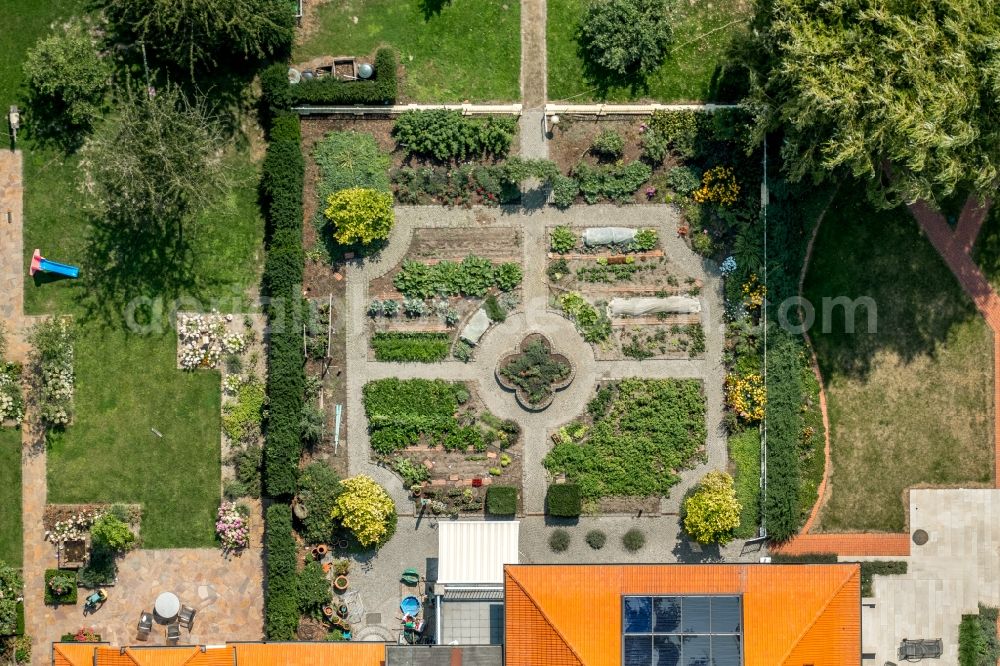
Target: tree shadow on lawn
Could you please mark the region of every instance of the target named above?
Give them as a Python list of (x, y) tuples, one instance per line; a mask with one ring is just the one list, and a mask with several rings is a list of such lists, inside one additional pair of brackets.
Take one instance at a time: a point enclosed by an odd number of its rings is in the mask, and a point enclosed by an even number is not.
[(452, 0), (418, 0), (418, 5), (423, 15), (425, 22), (436, 16), (440, 16), (445, 6), (450, 6)]
[(162, 317), (170, 313), (173, 303), (183, 299), (193, 305), (202, 300), (213, 283), (196, 272), (194, 250), (190, 239), (196, 231), (179, 238), (172, 233), (163, 233), (152, 224), (145, 228), (137, 229), (95, 216), (90, 223), (90, 233), (84, 255), (84, 295), (82, 303), (85, 319), (99, 319), (109, 326), (135, 329), (134, 324), (141, 328), (155, 323), (150, 317)]
[[(980, 317), (970, 298), (964, 294), (955, 277), (905, 208), (882, 211), (874, 210), (864, 199), (863, 188), (844, 185), (828, 210), (818, 233), (804, 286), (804, 295), (815, 313), (815, 322), (810, 331), (825, 382), (835, 375), (864, 380), (871, 373), (875, 357), (882, 351), (894, 352), (905, 364), (923, 356), (934, 356), (937, 346), (947, 341), (952, 328)], [(845, 299), (859, 304), (853, 308), (835, 304), (834, 299)], [(871, 310), (858, 299), (869, 298), (875, 307)]]

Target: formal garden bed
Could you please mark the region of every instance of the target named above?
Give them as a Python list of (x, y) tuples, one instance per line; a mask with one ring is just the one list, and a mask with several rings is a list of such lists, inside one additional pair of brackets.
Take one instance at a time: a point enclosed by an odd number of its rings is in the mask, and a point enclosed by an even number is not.
[(408, 380), (386, 379), (367, 384), (364, 388), (364, 399), (371, 437), (371, 448), (378, 460), (397, 474), (417, 500), (430, 500), (430, 509), (435, 513), (482, 512), (486, 488), (495, 484), (521, 488), (522, 437), (517, 422), (501, 420), (487, 411), (472, 384), (454, 383), (438, 380)]
[[(546, 272), (551, 304), (554, 309), (575, 320), (586, 340), (593, 343), (597, 358), (603, 360), (663, 358), (697, 358), (704, 355), (706, 342), (699, 312), (656, 312), (632, 315), (608, 312), (608, 304), (614, 299), (664, 299), (674, 297), (684, 299), (682, 309), (701, 310), (690, 299), (698, 299), (702, 286), (699, 281), (675, 270), (659, 246), (658, 232), (650, 229), (636, 229), (634, 239), (600, 244), (585, 242), (584, 237), (602, 231), (596, 228), (582, 230), (558, 225), (548, 228), (549, 250)], [(628, 228), (623, 226), (617, 233), (624, 234)]]
[(440, 361), (453, 356), (467, 361), (472, 356), (472, 346), (460, 338), (467, 323), (482, 309), (489, 322), (501, 322), (520, 307), (521, 259), (521, 238), (518, 230), (508, 227), (493, 227), (484, 229), (419, 228), (414, 231), (407, 253), (399, 265), (369, 284), (369, 302), (367, 306), (374, 360), (397, 361)]
[(659, 512), (659, 500), (669, 495), (670, 489), (679, 482), (681, 472), (704, 460), (706, 443), (705, 398), (701, 381), (672, 379), (658, 380), (636, 378), (602, 385), (588, 405), (587, 411), (552, 434), (553, 447), (544, 460), (545, 469), (558, 481), (564, 479), (578, 489), (585, 513), (613, 513), (641, 510)]
[(498, 361), (495, 373), (497, 380), (503, 388), (514, 393), (519, 404), (528, 411), (540, 411), (548, 407), (554, 399), (556, 392), (570, 386), (575, 376), (575, 367), (570, 359), (553, 348), (551, 341), (542, 334), (534, 333), (525, 337), (516, 350), (510, 352)]

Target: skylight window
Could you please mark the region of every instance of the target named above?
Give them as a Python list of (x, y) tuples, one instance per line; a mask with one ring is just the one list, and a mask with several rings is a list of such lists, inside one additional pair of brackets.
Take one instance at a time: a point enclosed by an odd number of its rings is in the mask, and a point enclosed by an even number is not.
[(742, 666), (742, 615), (741, 598), (737, 596), (624, 596), (623, 601), (623, 666)]

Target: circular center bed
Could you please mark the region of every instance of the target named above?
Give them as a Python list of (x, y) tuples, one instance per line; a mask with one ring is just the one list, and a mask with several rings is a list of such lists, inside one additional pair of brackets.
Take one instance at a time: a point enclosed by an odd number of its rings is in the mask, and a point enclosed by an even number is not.
[(566, 356), (552, 351), (552, 345), (546, 337), (538, 333), (532, 333), (524, 338), (518, 349), (503, 356), (498, 362), (495, 373), (498, 381), (504, 388), (515, 393), (518, 403), (525, 409), (531, 411), (539, 411), (548, 407), (552, 402), (556, 392), (570, 385), (575, 375), (575, 368)]

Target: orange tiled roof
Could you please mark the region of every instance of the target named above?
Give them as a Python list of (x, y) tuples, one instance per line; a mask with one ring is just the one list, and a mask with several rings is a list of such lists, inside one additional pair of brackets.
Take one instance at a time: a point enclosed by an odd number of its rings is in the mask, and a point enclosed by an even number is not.
[(95, 646), (93, 643), (54, 643), (52, 647), (53, 649), (53, 662), (54, 666), (93, 666)]
[(861, 648), (860, 601), (860, 565), (732, 565), (703, 565), (505, 566), (506, 604), (505, 655), (508, 666), (621, 666), (622, 595), (636, 594), (737, 594), (743, 597), (744, 666), (811, 665), (819, 666), (858, 666)]
[(385, 645), (381, 643), (330, 643), (291, 642), (287, 643), (234, 643), (238, 666), (298, 666), (383, 666), (385, 658)]
[(770, 552), (791, 555), (797, 555), (823, 553), (833, 553), (844, 556), (908, 556), (910, 552), (910, 538), (908, 534), (902, 533), (849, 533), (843, 534), (827, 533), (803, 534), (795, 537), (784, 543), (770, 547)]

